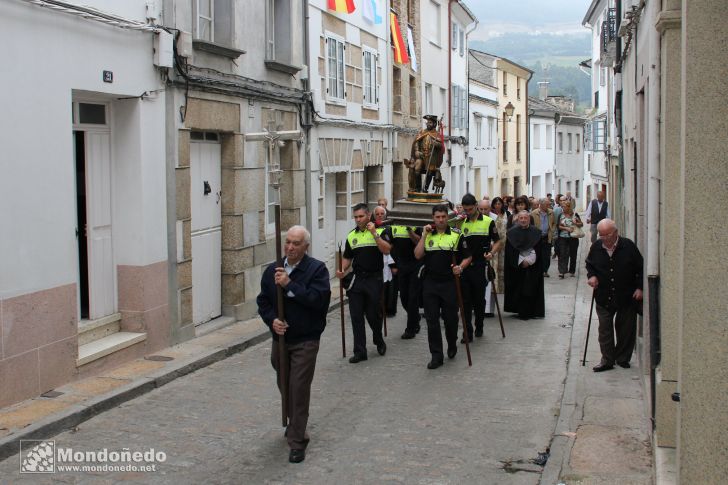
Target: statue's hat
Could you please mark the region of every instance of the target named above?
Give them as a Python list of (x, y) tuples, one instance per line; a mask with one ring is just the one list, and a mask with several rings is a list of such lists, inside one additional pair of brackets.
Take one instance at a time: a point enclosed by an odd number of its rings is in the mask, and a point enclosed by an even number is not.
[(422, 117), (424, 118), (423, 119), (437, 123), (438, 119), (439, 118), (435, 115), (426, 115)]

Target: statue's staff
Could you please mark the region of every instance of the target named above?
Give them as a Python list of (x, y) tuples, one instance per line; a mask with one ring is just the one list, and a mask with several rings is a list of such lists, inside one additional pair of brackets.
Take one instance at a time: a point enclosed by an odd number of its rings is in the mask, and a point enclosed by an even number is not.
[[(456, 288), (456, 292), (460, 313), (463, 329), (463, 334), (467, 357), (469, 366), (472, 366), (471, 354), (469, 349), (469, 345), (470, 337), (468, 333), (464, 315), (464, 307), (461, 287), (460, 274), (455, 274), (454, 276)], [(453, 266), (457, 265), (454, 252), (452, 255), (452, 262)]]

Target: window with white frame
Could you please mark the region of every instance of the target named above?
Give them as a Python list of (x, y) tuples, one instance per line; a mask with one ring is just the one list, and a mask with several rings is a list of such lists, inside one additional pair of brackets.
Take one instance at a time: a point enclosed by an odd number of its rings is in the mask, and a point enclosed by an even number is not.
[(434, 114), (433, 98), (432, 85), (428, 83), (425, 83), (425, 114)]
[(461, 122), (461, 128), (467, 128), (468, 118), (468, 88), (460, 86), (461, 104), (461, 110), (460, 114)]
[(378, 59), (378, 53), (373, 49), (364, 46), (363, 51), (363, 88), (364, 92), (363, 99), (364, 105), (370, 107), (375, 107), (378, 103), (377, 69)]
[(445, 113), (446, 107), (447, 93), (445, 88), (440, 88), (440, 113), (443, 114)]
[(568, 153), (572, 153), (573, 151), (573, 137), (572, 133), (568, 133), (567, 135), (568, 141)]
[(327, 76), (328, 80), (327, 87), (327, 98), (334, 101), (345, 102), (345, 68), (344, 55), (345, 45), (342, 38), (327, 33), (326, 39), (327, 53)]
[(232, 0), (193, 0), (193, 5), (194, 9), (193, 16), (194, 20), (193, 25), (193, 38), (197, 40), (229, 46), (233, 45), (233, 21), (234, 17)]
[(293, 44), (291, 35), (292, 29), (292, 15), (291, 0), (266, 0), (266, 60), (273, 61), (289, 65), (293, 62), (292, 58)]
[(581, 149), (581, 135), (577, 133), (576, 136), (576, 153), (580, 153)]
[(533, 148), (536, 149), (540, 149), (540, 124), (533, 123)]
[(494, 137), (495, 129), (495, 119), (492, 117), (488, 117), (488, 146), (492, 148), (492, 147), (496, 146), (494, 145), (494, 141), (495, 135)]
[(546, 141), (545, 145), (546, 149), (552, 149), (552, 137), (553, 129), (551, 125), (546, 125), (545, 136), (545, 141)]
[(462, 58), (464, 55), (465, 47), (465, 43), (464, 30), (461, 28), (459, 28), (459, 41), (458, 45), (459, 49), (459, 54)]
[(460, 104), (461, 98), (459, 90), (460, 90), (459, 86), (453, 84), (451, 88), (452, 90), (452, 120), (453, 128), (460, 128)]
[(429, 40), (433, 43), (439, 46), (441, 45), (441, 39), (442, 35), (441, 30), (441, 8), (439, 4), (433, 0), (430, 0), (430, 9), (431, 13), (428, 17), (429, 23)]
[(476, 115), (474, 118), (475, 140), (475, 146), (479, 148), (482, 144), (482, 117)]
[(454, 21), (451, 26), (451, 38), (452, 50), (457, 50), (458, 48), (459, 30), (458, 26)]
[(557, 135), (557, 143), (558, 151), (559, 153), (563, 152), (563, 134), (562, 132), (558, 132)]

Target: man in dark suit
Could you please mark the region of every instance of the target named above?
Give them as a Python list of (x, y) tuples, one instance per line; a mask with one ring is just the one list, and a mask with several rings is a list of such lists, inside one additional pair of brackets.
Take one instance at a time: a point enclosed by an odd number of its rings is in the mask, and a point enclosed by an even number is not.
[(598, 191), (596, 199), (592, 200), (586, 212), (586, 220), (587, 224), (591, 224), (591, 242), (594, 243), (597, 238), (597, 225), (603, 220), (611, 217), (608, 203), (605, 199), (604, 191)]
[[(263, 320), (270, 327), (275, 343), (280, 337), (284, 339), (289, 364), (288, 377), (289, 424), (286, 430), (286, 436), (290, 448), (289, 461), (297, 464), (305, 459), (305, 450), (309, 441), (306, 430), (309, 413), (310, 391), (313, 378), (320, 337), (325, 327), (331, 293), (328, 271), (324, 263), (306, 255), (310, 242), (310, 232), (301, 226), (293, 226), (287, 231), (285, 243), (285, 258), (282, 267), (278, 267), (276, 262), (267, 267), (261, 278), (261, 293), (257, 296), (258, 311)], [(277, 317), (277, 286), (283, 287), (285, 322)], [(278, 344), (274, 343), (272, 347), (271, 362), (277, 374), (280, 370)]]
[(615, 223), (610, 219), (603, 219), (598, 225), (599, 240), (592, 244), (586, 260), (588, 283), (593, 289), (599, 323), (599, 342), (602, 355), (600, 363), (592, 369), (595, 373), (613, 369), (615, 362), (623, 368), (630, 368), (629, 363), (636, 341), (636, 322), (637, 306), (642, 299), (643, 271), (643, 258), (637, 246), (629, 239), (620, 237)]

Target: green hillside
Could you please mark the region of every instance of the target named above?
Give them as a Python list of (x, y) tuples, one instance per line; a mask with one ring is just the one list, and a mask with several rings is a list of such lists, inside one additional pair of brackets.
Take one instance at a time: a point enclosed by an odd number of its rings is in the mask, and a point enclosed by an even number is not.
[(471, 41), (471, 47), (494, 55), (507, 58), (532, 70), (534, 74), (529, 84), (529, 93), (533, 94), (537, 93), (537, 82), (542, 81), (550, 81), (550, 94), (571, 96), (576, 99), (577, 103), (582, 109), (590, 104), (591, 94), (591, 78), (579, 68), (578, 63), (591, 57), (591, 42), (589, 32), (581, 34), (538, 34), (514, 33), (492, 38), (486, 41)]

